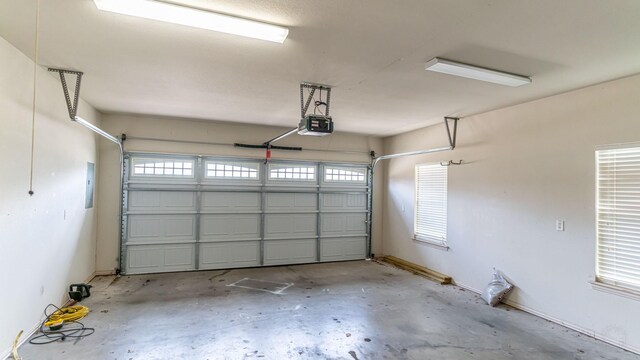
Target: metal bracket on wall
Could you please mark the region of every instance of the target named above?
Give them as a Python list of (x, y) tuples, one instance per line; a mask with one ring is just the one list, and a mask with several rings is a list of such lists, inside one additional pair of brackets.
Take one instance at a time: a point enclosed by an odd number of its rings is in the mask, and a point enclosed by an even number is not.
[[(122, 134), (122, 138), (120, 139), (110, 134), (77, 115), (81, 81), (83, 72), (71, 70), (55, 68), (48, 68), (49, 71), (58, 73), (60, 77), (61, 82), (69, 115), (71, 120), (83, 126), (97, 134), (117, 144), (119, 149), (120, 161), (120, 189), (122, 194), (124, 179), (124, 153), (123, 142), (126, 138), (126, 134)], [(72, 101), (66, 79), (65, 74), (76, 75), (75, 87)], [(119, 264), (115, 272), (119, 272), (123, 265), (123, 260), (121, 255), (118, 260)], [(122, 206), (120, 207), (119, 214), (120, 221), (122, 224), (123, 214)], [(122, 227), (120, 227), (119, 242), (122, 243), (123, 239)]]
[(440, 165), (445, 167), (455, 165), (462, 165), (463, 161), (464, 160), (460, 160), (457, 162), (452, 161), (454, 160), (450, 160), (447, 162), (440, 162)]
[[(59, 73), (60, 78), (62, 85), (67, 107), (69, 114), (70, 118), (75, 121), (76, 116), (77, 112), (80, 89), (82, 74), (83, 76), (83, 72), (63, 69), (55, 68), (48, 68), (49, 71)], [(73, 99), (73, 102), (72, 102), (65, 76), (65, 74), (76, 75), (75, 88)]]
[[(446, 126), (447, 133), (450, 145), (452, 151), (456, 146), (457, 126), (459, 118), (451, 117), (444, 117), (444, 121)], [(452, 133), (450, 128), (449, 121), (449, 120), (453, 120), (454, 124), (453, 125), (453, 131)]]
[[(373, 158), (371, 164), (373, 171), (374, 171), (378, 162), (385, 160), (402, 157), (418, 155), (443, 151), (453, 150), (456, 146), (457, 132), (457, 125), (459, 118), (451, 117), (444, 117), (444, 121), (449, 143), (449, 146), (428, 149), (422, 150), (412, 151), (403, 153), (389, 154)], [(452, 131), (449, 121), (453, 119), (453, 129)]]

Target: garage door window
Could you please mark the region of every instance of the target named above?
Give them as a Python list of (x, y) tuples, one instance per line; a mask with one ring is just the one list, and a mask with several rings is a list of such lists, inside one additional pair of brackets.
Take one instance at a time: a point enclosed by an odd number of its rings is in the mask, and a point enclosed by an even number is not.
[(315, 180), (316, 170), (315, 166), (308, 166), (300, 165), (302, 166), (290, 165), (280, 165), (270, 164), (269, 171), (269, 180), (286, 180), (293, 181), (291, 180), (310, 181)]
[(446, 246), (447, 228), (447, 168), (438, 164), (422, 164), (416, 166), (415, 170), (416, 184), (414, 235), (415, 240)]
[(361, 183), (365, 183), (366, 181), (365, 176), (366, 172), (366, 168), (354, 169), (343, 168), (329, 167), (325, 168), (324, 180), (328, 182), (338, 182)]
[(132, 158), (133, 168), (133, 176), (154, 177), (183, 177), (194, 178), (194, 160), (156, 159)]
[(630, 146), (607, 148), (596, 150), (597, 176), (596, 212), (597, 242), (597, 281), (611, 285), (638, 291), (640, 287), (640, 143)]
[(240, 179), (252, 179), (254, 180), (259, 178), (259, 164), (237, 163), (215, 162), (206, 162), (206, 178), (217, 178)]

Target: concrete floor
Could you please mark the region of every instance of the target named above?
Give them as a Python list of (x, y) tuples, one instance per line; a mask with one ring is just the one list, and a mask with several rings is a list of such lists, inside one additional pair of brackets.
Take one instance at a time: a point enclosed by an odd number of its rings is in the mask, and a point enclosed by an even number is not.
[[(24, 359), (339, 359), (607, 359), (640, 359), (638, 356), (507, 306), (489, 307), (475, 294), (454, 286), (442, 286), (401, 270), (367, 261), (221, 271), (211, 271), (96, 278), (91, 297), (82, 302), (93, 310), (83, 321), (88, 326), (96, 328), (95, 334), (76, 342), (68, 341), (41, 346), (23, 345), (19, 351)], [(244, 284), (261, 290), (228, 286), (244, 278), (295, 284), (277, 295), (266, 290), (277, 291), (277, 284), (253, 281)]]

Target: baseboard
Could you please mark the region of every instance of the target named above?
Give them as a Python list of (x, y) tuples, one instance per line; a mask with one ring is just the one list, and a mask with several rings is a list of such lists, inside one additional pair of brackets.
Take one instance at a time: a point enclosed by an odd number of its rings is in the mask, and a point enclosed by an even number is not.
[(422, 276), (439, 283), (442, 285), (451, 284), (453, 279), (449, 276), (436, 271), (406, 260), (392, 256), (384, 256), (381, 260), (398, 268), (400, 268), (413, 273), (417, 275)]
[(95, 271), (85, 279), (84, 283), (87, 284), (94, 279), (97, 275)]
[[(39, 321), (32, 329), (26, 332), (23, 332), (22, 336), (19, 342), (18, 343), (18, 349), (26, 342), (30, 339), (33, 334), (38, 330), (41, 324)], [(0, 355), (0, 359), (7, 359), (12, 355), (13, 343), (9, 348), (9, 349), (5, 351)]]
[(530, 308), (513, 301), (507, 300), (506, 304), (513, 307), (557, 324), (568, 328), (612, 345), (637, 354), (640, 354), (640, 349), (602, 335), (596, 332), (568, 322), (558, 319), (554, 317)]
[(98, 270), (94, 272), (94, 277), (97, 276), (102, 276), (115, 275), (116, 273), (115, 269), (111, 270)]
[(467, 286), (463, 284), (458, 283), (454, 281), (455, 282), (451, 285), (454, 285), (469, 291), (476, 293), (476, 294), (481, 295), (481, 291), (477, 289)]
[[(559, 319), (528, 307), (511, 300), (503, 302), (514, 308), (531, 314), (559, 325), (570, 329), (598, 340), (620, 348), (633, 353), (640, 354), (640, 348), (635, 347), (607, 337), (593, 331)], [(477, 294), (480, 295), (481, 291), (463, 284), (455, 283), (454, 285)]]

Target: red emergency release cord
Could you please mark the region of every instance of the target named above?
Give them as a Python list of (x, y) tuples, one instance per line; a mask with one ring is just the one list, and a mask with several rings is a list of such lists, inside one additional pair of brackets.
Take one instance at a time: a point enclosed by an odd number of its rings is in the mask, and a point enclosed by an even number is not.
[(271, 156), (271, 146), (269, 145), (267, 145), (266, 153), (265, 164), (270, 160)]

